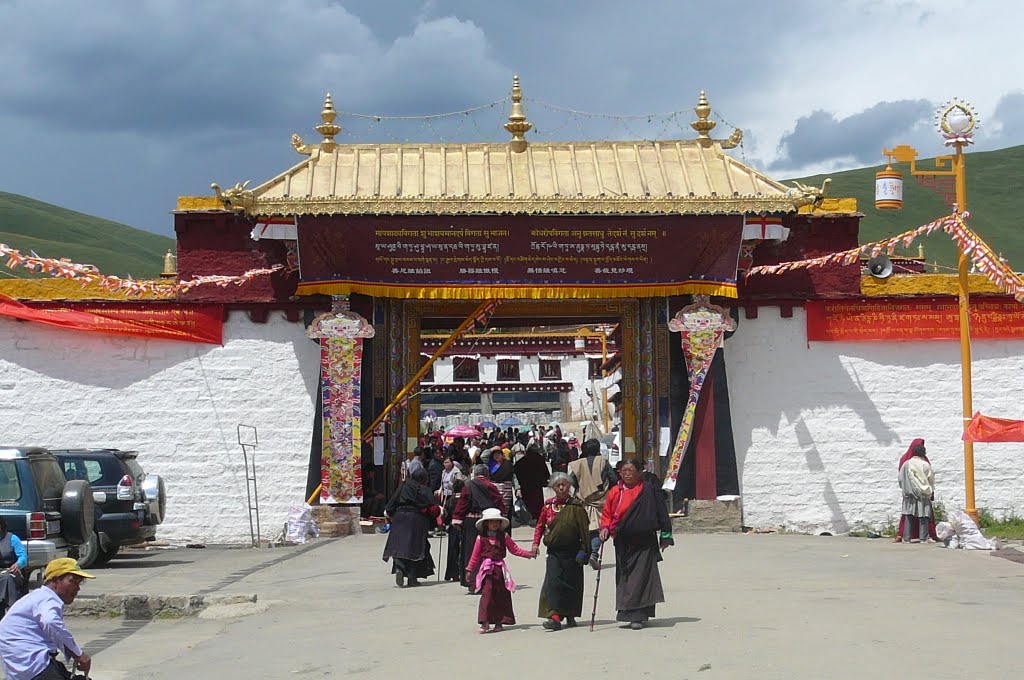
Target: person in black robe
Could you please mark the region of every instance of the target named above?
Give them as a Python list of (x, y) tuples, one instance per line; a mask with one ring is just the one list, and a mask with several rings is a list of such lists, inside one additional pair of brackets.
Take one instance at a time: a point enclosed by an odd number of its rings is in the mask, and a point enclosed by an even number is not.
[(428, 532), (441, 511), (429, 486), (429, 479), (425, 470), (419, 468), (412, 472), (409, 479), (400, 486), (385, 508), (386, 515), (391, 518), (391, 527), (382, 557), (383, 561), (392, 560), (392, 572), (399, 587), (406, 585), (411, 587), (420, 585), (418, 579), (434, 575), (434, 564), (429, 548)]
[(525, 452), (514, 465), (514, 472), (519, 485), (519, 492), (524, 503), (534, 522), (539, 518), (544, 504), (544, 489), (548, 484), (549, 470), (540, 447), (535, 444), (531, 444), (527, 447)]
[(506, 517), (511, 520), (511, 514), (514, 496), (514, 469), (512, 464), (508, 459), (508, 454), (502, 449), (494, 448), (489, 463), (489, 467), (491, 474), (491, 480), (501, 493), (503, 502), (507, 512)]
[(463, 527), (451, 524), (455, 507), (464, 491), (465, 479), (456, 479), (452, 484), (453, 493), (445, 498), (445, 504), (443, 508), (443, 514), (447, 532), (448, 542), (444, 577), (444, 581), (458, 581), (462, 580), (463, 563), (463, 549), (462, 545), (463, 533)]
[(643, 467), (639, 461), (632, 459), (624, 462), (619, 469), (621, 482), (610, 490), (601, 517), (599, 537), (602, 542), (614, 536), (617, 621), (629, 622), (629, 628), (636, 630), (642, 629), (647, 620), (655, 616), (656, 604), (666, 601), (657, 564), (662, 560), (661, 551), (674, 544), (671, 524), (664, 498), (659, 489), (642, 475)]

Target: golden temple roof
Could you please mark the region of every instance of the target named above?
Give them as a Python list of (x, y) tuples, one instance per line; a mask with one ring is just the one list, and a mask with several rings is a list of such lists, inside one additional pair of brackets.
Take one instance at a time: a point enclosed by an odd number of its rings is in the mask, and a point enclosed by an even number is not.
[[(799, 190), (785, 186), (724, 153), (743, 138), (739, 130), (729, 140), (714, 140), (708, 134), (715, 124), (707, 118), (711, 110), (703, 91), (697, 109), (697, 138), (677, 141), (547, 142), (524, 141), (521, 134), (530, 128), (522, 109), (518, 77), (512, 89), (516, 107), (506, 127), (514, 134), (511, 142), (463, 144), (343, 144), (333, 141), (341, 127), (334, 125), (335, 112), (329, 93), (322, 114), (324, 122), (316, 128), (324, 137), (322, 144), (306, 144), (294, 134), (292, 147), (307, 158), (277, 176), (250, 189), (247, 182), (223, 191), (213, 184), (222, 205), (256, 216), (326, 214), (725, 214), (795, 211), (805, 197)], [(187, 210), (196, 203), (179, 203), (179, 209)]]

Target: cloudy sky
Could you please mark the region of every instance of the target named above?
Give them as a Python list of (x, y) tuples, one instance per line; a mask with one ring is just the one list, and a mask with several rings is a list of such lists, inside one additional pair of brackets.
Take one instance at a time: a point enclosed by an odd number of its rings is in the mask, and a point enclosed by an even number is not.
[[(209, 195), (209, 182), (264, 181), (300, 160), (288, 144), (294, 131), (311, 143), (325, 91), (330, 91), (340, 111), (387, 116), (414, 116), (464, 110), (498, 101), (494, 106), (450, 118), (394, 121), (341, 116), (342, 141), (474, 141), (507, 139), (502, 127), (512, 73), (520, 73), (537, 139), (686, 138), (698, 92), (706, 90), (717, 115), (746, 132), (741, 158), (779, 178), (876, 164), (881, 146), (908, 141), (930, 156), (942, 148), (932, 124), (936, 106), (956, 95), (974, 104), (981, 118), (977, 149), (993, 149), (1024, 143), (1024, 92), (1016, 43), (1024, 18), (1024, 2), (993, 0), (925, 1), (901, 0), (718, 0), (712, 3), (683, 0), (516, 0), (208, 0), (200, 4), (173, 0), (0, 0), (0, 188), (170, 235), (177, 195)], [(620, 118), (569, 113), (559, 109), (640, 117)], [(731, 130), (721, 121), (715, 134), (725, 138)]]

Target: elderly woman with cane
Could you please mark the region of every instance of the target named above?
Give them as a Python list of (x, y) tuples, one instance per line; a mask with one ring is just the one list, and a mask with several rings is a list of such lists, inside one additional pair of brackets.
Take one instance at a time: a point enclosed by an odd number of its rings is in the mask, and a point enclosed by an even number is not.
[(616, 559), (616, 620), (628, 623), (630, 629), (641, 630), (648, 619), (655, 616), (656, 603), (664, 602), (664, 593), (657, 564), (663, 559), (660, 552), (674, 544), (671, 524), (664, 501), (656, 486), (642, 477), (643, 466), (637, 459), (629, 459), (623, 463), (619, 471), (621, 481), (610, 489), (601, 516), (599, 538), (603, 542), (613, 537)]
[(547, 549), (545, 577), (541, 591), (538, 616), (547, 620), (542, 624), (546, 630), (559, 631), (563, 625), (571, 628), (576, 626), (576, 619), (582, 615), (583, 590), (584, 586), (583, 566), (588, 561), (590, 549), (589, 523), (587, 511), (581, 501), (570, 496), (571, 485), (568, 475), (556, 471), (552, 476), (549, 484), (556, 495), (545, 502), (538, 518), (533, 542), (532, 555), (537, 556), (542, 539)]

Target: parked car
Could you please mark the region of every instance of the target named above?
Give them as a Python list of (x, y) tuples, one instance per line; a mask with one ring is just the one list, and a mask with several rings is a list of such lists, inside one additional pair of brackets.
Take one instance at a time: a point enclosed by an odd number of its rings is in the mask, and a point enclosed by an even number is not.
[(66, 481), (59, 463), (51, 452), (39, 447), (0, 447), (0, 512), (6, 519), (9, 529), (25, 543), (29, 560), (26, 576), (27, 581), (33, 571), (43, 569), (51, 559), (67, 556), (70, 549), (86, 541), (94, 533), (95, 510), (92, 490), (86, 480)]
[(147, 474), (137, 461), (138, 452), (113, 449), (54, 449), (54, 453), (67, 480), (86, 480), (91, 487), (95, 508), (95, 522), (93, 530), (77, 549), (77, 559), (83, 568), (107, 562), (116, 556), (121, 546), (138, 544), (155, 539), (156, 528), (164, 519), (166, 507), (166, 490), (164, 481), (160, 476)]

